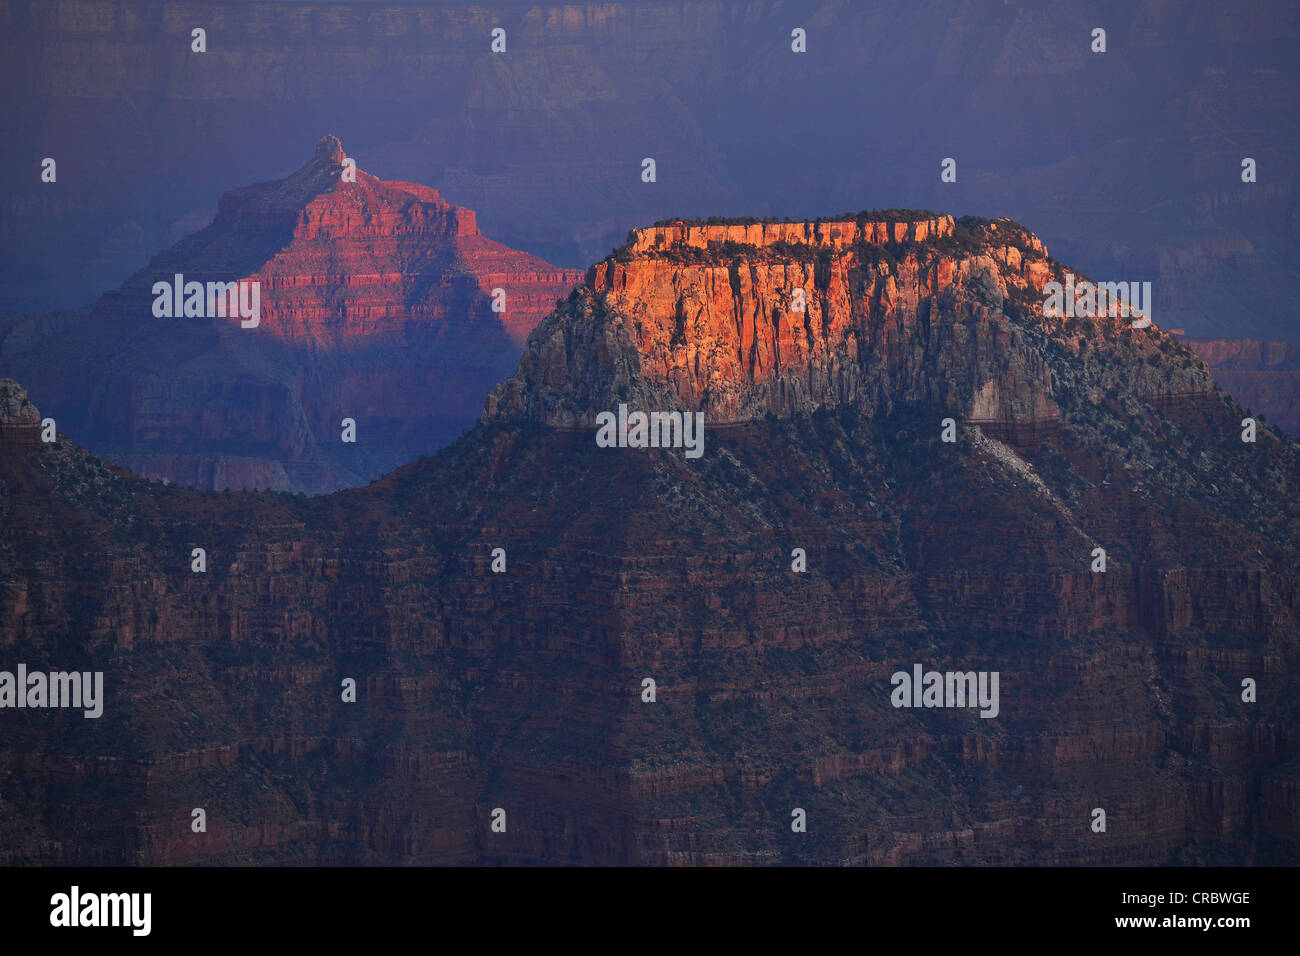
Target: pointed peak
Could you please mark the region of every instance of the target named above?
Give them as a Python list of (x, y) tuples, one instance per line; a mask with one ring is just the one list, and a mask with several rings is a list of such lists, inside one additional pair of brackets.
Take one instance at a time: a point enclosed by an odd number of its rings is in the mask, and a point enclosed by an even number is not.
[(332, 166), (341, 165), (345, 157), (341, 142), (337, 136), (329, 134), (322, 137), (317, 146), (315, 156), (316, 160)]
[(29, 401), (25, 389), (14, 380), (0, 377), (0, 447), (15, 445), (35, 446), (39, 444), (39, 432), (41, 428), (41, 416), (36, 407)]
[(35, 406), (30, 402), (26, 391), (17, 381), (7, 378), (0, 378), (0, 424), (39, 424), (40, 416)]

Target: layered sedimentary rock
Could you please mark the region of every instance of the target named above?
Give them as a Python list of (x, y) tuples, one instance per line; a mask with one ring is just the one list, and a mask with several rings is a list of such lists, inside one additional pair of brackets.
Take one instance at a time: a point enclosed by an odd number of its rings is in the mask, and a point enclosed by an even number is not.
[(749, 246), (766, 246), (781, 243), (791, 243), (816, 249), (840, 249), (860, 243), (882, 244), (887, 242), (920, 241), (952, 235), (954, 224), (951, 216), (914, 219), (900, 218), (889, 221), (856, 220), (805, 222), (748, 221), (711, 224), (687, 223), (679, 220), (634, 231), (626, 250), (633, 256), (676, 248), (708, 249), (711, 243), (732, 243)]
[(1300, 346), (1292, 343), (1259, 341), (1248, 339), (1193, 339), (1186, 340), (1186, 345), (1204, 359), (1211, 368), (1215, 380), (1242, 402), (1248, 409), (1265, 415), (1267, 419), (1293, 435), (1300, 435)]
[[(120, 289), (107, 295), (77, 322), (12, 322), (0, 348), (0, 367), (37, 392), (63, 429), (95, 451), (142, 474), (205, 488), (269, 488), (315, 492), (360, 484), (448, 442), (472, 423), (485, 393), (512, 370), (527, 332), (581, 276), (490, 240), (479, 232), (473, 212), (447, 203), (432, 188), (386, 181), (347, 167), (340, 141), (328, 135), (310, 162), (284, 179), (235, 190), (223, 196), (214, 222), (159, 255)], [(158, 317), (154, 283), (172, 284), (178, 274), (187, 283), (257, 283), (259, 315), (252, 320), (212, 314)], [(341, 442), (341, 421), (349, 417), (357, 423), (357, 443)]]
[[(218, 495), (142, 482), (64, 442), (0, 449), (0, 664), (104, 670), (105, 714), (93, 722), (69, 711), (0, 710), (0, 860), (7, 862), (200, 862), (1008, 864), (1295, 863), (1300, 825), (1297, 764), (1300, 597), (1300, 445), (1267, 424), (1243, 444), (1240, 406), (1213, 386), (1201, 361), (1156, 327), (1132, 329), (1127, 321), (1046, 319), (1028, 291), (1057, 269), (1014, 223), (958, 220), (948, 236), (808, 252), (787, 244), (621, 249), (533, 331), (518, 371), (488, 402), (481, 422), (452, 446), (364, 488), (311, 499), (265, 493)], [(705, 454), (692, 460), (679, 448), (598, 447), (593, 418), (619, 401), (641, 411), (705, 411)], [(893, 706), (893, 675), (913, 668), (1000, 673), (999, 712)], [(806, 289), (805, 314), (785, 308), (792, 287)], [(191, 831), (192, 808), (207, 809), (207, 833)]]
[[(822, 407), (853, 406), (871, 415), (890, 412), (900, 403), (928, 402), (959, 407), (965, 420), (1012, 441), (1035, 441), (1060, 419), (1051, 364), (1043, 353), (1042, 334), (1056, 335), (1055, 346), (1086, 357), (1085, 319), (1049, 319), (1033, 330), (993, 320), (1000, 314), (1042, 313), (1043, 286), (1065, 276), (1038, 238), (1008, 220), (988, 221), (892, 211), (892, 219), (861, 213), (856, 219), (808, 223), (665, 224), (633, 232), (624, 248), (588, 271), (586, 289), (529, 346), (517, 375), (491, 398), (488, 407), (555, 425), (590, 425), (596, 411), (618, 403), (617, 395), (632, 396), (649, 408), (697, 408), (717, 424), (810, 413)], [(1135, 377), (1129, 384), (1144, 399), (1204, 395), (1213, 386), (1202, 364), (1186, 356), (1160, 364), (1173, 345), (1167, 337), (1129, 336), (1127, 368)], [(1094, 324), (1110, 338), (1131, 333), (1129, 321), (1107, 316)], [(1118, 383), (1111, 370), (1098, 369), (1098, 381)]]
[[(962, 156), (959, 195), (969, 208), (998, 209), (1035, 223), (1071, 264), (1108, 279), (1152, 278), (1159, 317), (1196, 334), (1286, 338), (1295, 332), (1288, 292), (1300, 280), (1296, 191), (1290, 178), (1300, 86), (1285, 53), (1300, 40), (1300, 20), (1289, 0), (1262, 0), (1232, 16), (1203, 14), (1204, 0), (1170, 0), (1154, 10), (1123, 0), (1038, 12), (1027, 4), (977, 0), (958, 16), (947, 2), (876, 5), (827, 0), (799, 4), (810, 55), (792, 54), (787, 0), (607, 0), (598, 4), (435, 2), (232, 3), (222, 0), (7, 0), (0, 1), (0, 69), (14, 95), (0, 102), (0, 124), (10, 145), (0, 160), (0, 313), (84, 305), (141, 267), (223, 189), (299, 165), (305, 138), (340, 130), (367, 169), (436, 187), (451, 201), (476, 209), (488, 235), (568, 266), (586, 265), (620, 242), (629, 225), (675, 214), (828, 212), (912, 195), (919, 204), (950, 203), (953, 187), (929, 170), (961, 144), (985, 144), (983, 154)], [(1110, 59), (1065, 39), (1104, 25), (1111, 43)], [(1083, 137), (1052, 134), (1066, 102)], [(648, 155), (659, 161), (658, 182), (641, 184), (639, 162)], [(192, 53), (190, 30), (208, 23), (208, 52)], [(1247, 154), (1258, 162), (1258, 182), (1242, 183), (1239, 162)], [(58, 159), (58, 184), (40, 182), (42, 157)], [(490, 30), (508, 32), (508, 54), (490, 53)], [(1222, 151), (1228, 142), (1250, 144), (1229, 164)], [(1115, 65), (1120, 47), (1140, 59)]]

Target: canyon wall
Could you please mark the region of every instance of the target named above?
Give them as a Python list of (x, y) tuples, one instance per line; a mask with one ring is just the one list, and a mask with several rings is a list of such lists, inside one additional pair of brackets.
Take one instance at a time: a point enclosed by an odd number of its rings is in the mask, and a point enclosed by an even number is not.
[[(891, 412), (898, 403), (931, 402), (959, 407), (964, 419), (1000, 436), (1036, 436), (1059, 420), (1052, 369), (1041, 353), (1041, 333), (1058, 335), (1058, 345), (1088, 361), (1085, 327), (1133, 339), (1123, 364), (1137, 393), (1151, 400), (1206, 394), (1213, 387), (1204, 365), (1189, 355), (1155, 366), (1174, 346), (1168, 335), (1133, 337), (1127, 319), (1108, 316), (1098, 320), (1042, 317), (1045, 283), (1065, 277), (1039, 238), (1008, 220), (963, 220), (917, 212), (910, 219), (837, 221), (701, 225), (669, 224), (632, 232), (628, 244), (588, 271), (586, 289), (530, 342), (517, 375), (489, 398), (489, 414), (519, 414), (554, 425), (590, 425), (594, 414), (633, 397), (645, 407), (700, 410), (718, 424), (810, 413), (819, 408), (852, 405), (871, 415)], [(1004, 311), (1038, 317), (1037, 333), (990, 320)]]
[[(1284, 290), (1296, 284), (1296, 181), (1290, 173), (1300, 88), (1290, 52), (1300, 34), (1295, 5), (1277, 0), (1222, 11), (1191, 0), (1136, 6), (1123, 0), (1046, 11), (1029, 3), (979, 0), (955, 15), (951, 3), (931, 0), (896, 7), (819, 1), (792, 11), (782, 0), (644, 0), (596, 3), (236, 3), (196, 0), (3, 0), (0, 4), (0, 73), (13, 93), (0, 107), (7, 135), (0, 152), (0, 314), (83, 307), (146, 265), (151, 257), (209, 219), (223, 191), (300, 166), (304, 145), (328, 130), (339, 134), (365, 168), (387, 180), (426, 183), (458, 206), (475, 209), (487, 235), (565, 266), (583, 267), (620, 243), (628, 228), (672, 216), (768, 214), (798, 218), (891, 203), (1015, 217), (1049, 239), (1058, 257), (1104, 280), (1154, 280), (1157, 320), (1195, 334), (1289, 340), (1296, 336)], [(790, 51), (795, 14), (809, 35), (807, 55)], [(1258, 162), (1258, 182), (1242, 184), (1240, 162), (1247, 155)], [(649, 156), (659, 163), (656, 183), (640, 182), (640, 163)], [(957, 183), (940, 182), (942, 158), (959, 160)], [(491, 54), (491, 29), (507, 30), (508, 53)], [(58, 160), (58, 183), (39, 181), (44, 157)], [(1091, 52), (1091, 30), (1107, 29), (1109, 53)], [(191, 53), (191, 29), (207, 29), (207, 53)]]
[[(310, 161), (288, 177), (232, 191), (223, 197), (214, 222), (155, 257), (146, 267), (87, 311), (51, 321), (25, 317), (0, 322), (0, 371), (20, 377), (67, 433), (93, 450), (146, 476), (217, 490), (255, 488), (316, 492), (365, 483), (452, 440), (473, 422), (485, 393), (511, 372), (527, 333), (582, 276), (482, 236), (472, 211), (451, 205), (426, 186), (382, 181), (362, 170), (346, 170), (340, 140), (327, 135)], [(154, 283), (172, 284), (177, 274), (185, 281), (258, 283), (260, 316), (248, 329), (230, 306), (225, 315), (156, 315)], [(356, 421), (357, 443), (341, 442), (343, 419)]]
[(1211, 366), (1215, 380), (1253, 412), (1262, 413), (1270, 421), (1293, 435), (1300, 435), (1300, 346), (1284, 342), (1264, 342), (1247, 339), (1193, 339), (1186, 340), (1186, 345), (1198, 354)]
[[(1253, 444), (1241, 441), (1242, 407), (1213, 385), (1202, 362), (1156, 326), (1133, 330), (1126, 320), (1051, 320), (1018, 294), (1054, 268), (1009, 220), (957, 220), (950, 236), (805, 253), (793, 245), (676, 247), (614, 254), (533, 331), (520, 366), (461, 440), (364, 488), (309, 499), (268, 493), (219, 495), (142, 481), (68, 443), (5, 444), (0, 463), (0, 663), (105, 672), (104, 716), (92, 721), (67, 710), (0, 710), (0, 855), (9, 863), (1005, 864), (1009, 865), (1294, 864), (1300, 821), (1296, 805), (1300, 600), (1300, 444), (1265, 423)], [(598, 447), (589, 423), (614, 400), (649, 409), (706, 410), (704, 455), (690, 460), (680, 448)], [(999, 713), (892, 706), (892, 675), (913, 668), (1000, 673)], [(801, 318), (777, 305), (802, 281), (810, 304)], [(28, 408), (16, 384), (2, 384), (0, 409)], [(191, 831), (192, 808), (207, 809), (207, 833)], [(807, 832), (791, 830), (793, 810), (806, 811)], [(206, 571), (192, 570), (193, 548), (206, 549)], [(1106, 832), (1091, 828), (1095, 808), (1107, 811)], [(998, 438), (997, 422), (1025, 426)]]

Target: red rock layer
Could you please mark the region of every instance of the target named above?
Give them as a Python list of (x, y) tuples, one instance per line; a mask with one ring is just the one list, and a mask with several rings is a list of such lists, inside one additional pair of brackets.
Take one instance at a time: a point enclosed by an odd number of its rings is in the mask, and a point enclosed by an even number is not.
[[(0, 653), (5, 659), (95, 665), (109, 678), (105, 713), (90, 734), (75, 713), (5, 713), (0, 761), (0, 862), (160, 863), (1081, 864), (1296, 863), (1300, 702), (1287, 690), (1300, 680), (1300, 445), (1266, 424), (1252, 446), (1240, 442), (1241, 406), (1213, 389), (1202, 362), (1167, 336), (1120, 322), (1046, 320), (1025, 291), (1052, 268), (1018, 227), (1002, 221), (954, 223), (952, 236), (807, 254), (795, 245), (680, 248), (612, 258), (535, 330), (519, 369), (462, 441), (364, 488), (311, 500), (271, 494), (221, 496), (147, 485), (64, 443), (0, 453)], [(704, 452), (596, 447), (591, 421), (618, 401), (710, 409)], [(1000, 715), (985, 720), (969, 709), (904, 710), (890, 705), (891, 674), (912, 666), (1000, 672)], [(811, 282), (809, 312), (796, 318), (781, 305), (793, 281)], [(991, 435), (1000, 427), (1033, 429), (1013, 446)], [(208, 809), (208, 833), (188, 829), (194, 806)], [(194, 546), (207, 548), (208, 571), (190, 572)], [(792, 808), (808, 811), (807, 833), (790, 831)], [(506, 834), (488, 828), (496, 807), (509, 815)], [(339, 699), (345, 677), (357, 680), (357, 703)], [(1089, 828), (1095, 806), (1109, 816), (1104, 835)], [(508, 553), (505, 573), (491, 570), (494, 548)], [(1243, 678), (1258, 682), (1257, 700), (1241, 699)], [(942, 440), (945, 417), (957, 418), (956, 441)], [(792, 570), (793, 548), (806, 550), (807, 570)], [(645, 677), (657, 683), (655, 703), (642, 702)], [(1107, 550), (1107, 571), (1093, 571), (1096, 547)]]
[(909, 221), (875, 221), (763, 222), (751, 223), (691, 224), (681, 221), (635, 230), (629, 248), (634, 255), (665, 251), (677, 246), (706, 250), (710, 243), (732, 243), (759, 246), (787, 243), (836, 250), (860, 243), (883, 244), (889, 242), (919, 241), (953, 235), (954, 221), (950, 215)]
[[(290, 341), (333, 350), (354, 342), (364, 345), (412, 328), (494, 321), (501, 324), (519, 347), (533, 326), (581, 276), (580, 271), (559, 269), (529, 254), (515, 251), (480, 234), (473, 211), (449, 204), (434, 189), (416, 184), (384, 181), (357, 169), (354, 182), (344, 181), (344, 154), (337, 140), (328, 136), (320, 145), (315, 159), (288, 179), (236, 191), (223, 197), (217, 223), (232, 232), (259, 234), (291, 219), (290, 240), (268, 261), (241, 278), (261, 282), (263, 322), (267, 332)], [(504, 312), (485, 309), (497, 287), (505, 292)], [(156, 261), (153, 271), (166, 271), (169, 261)]]
[[(510, 373), (527, 333), (582, 276), (483, 237), (471, 211), (449, 204), (429, 187), (380, 180), (361, 170), (345, 182), (345, 157), (337, 138), (325, 137), (311, 161), (285, 179), (238, 189), (223, 196), (215, 222), (158, 256), (121, 289), (107, 295), (86, 315), (54, 325), (42, 340), (38, 324), (24, 324), (12, 368), (60, 423), (62, 430), (104, 455), (151, 477), (207, 488), (268, 488), (317, 492), (359, 484), (440, 447), (471, 425), (487, 392)], [(154, 282), (171, 283), (178, 273), (188, 282), (258, 282), (260, 325), (243, 329), (240, 317), (158, 318), (153, 315)], [(357, 421), (357, 444), (339, 441), (343, 418)]]
[[(580, 296), (528, 346), (518, 374), (488, 401), (489, 415), (521, 413), (557, 425), (591, 424), (575, 407), (612, 408), (623, 391), (650, 407), (701, 409), (711, 423), (733, 423), (850, 405), (872, 413), (887, 412), (900, 402), (935, 402), (959, 409), (961, 418), (1017, 443), (1035, 443), (1054, 428), (1060, 416), (1052, 376), (1034, 336), (1051, 333), (1070, 351), (1087, 350), (1089, 336), (1129, 343), (1124, 363), (1136, 376), (1136, 390), (1153, 401), (1170, 394), (1204, 395), (1213, 386), (1200, 363), (1154, 365), (1175, 346), (1159, 329), (1133, 330), (1124, 318), (1058, 319), (1043, 317), (1044, 283), (1065, 278), (1038, 238), (1008, 220), (955, 223), (949, 216), (904, 220), (700, 225), (672, 224), (634, 232), (625, 248), (590, 269)], [(1033, 333), (1007, 316), (1033, 315)], [(568, 385), (575, 381), (597, 393), (576, 395)]]
[(1185, 339), (1185, 344), (1207, 362), (1216, 381), (1237, 398), (1251, 411), (1263, 414), (1268, 420), (1294, 435), (1300, 435), (1300, 345), (1283, 342), (1265, 342), (1247, 339), (1225, 339)]

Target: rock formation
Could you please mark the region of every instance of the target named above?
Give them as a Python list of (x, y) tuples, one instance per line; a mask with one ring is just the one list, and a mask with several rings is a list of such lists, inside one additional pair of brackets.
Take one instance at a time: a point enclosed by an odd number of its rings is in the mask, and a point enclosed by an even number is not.
[[(1057, 255), (1104, 280), (1153, 279), (1157, 318), (1194, 334), (1279, 339), (1295, 334), (1289, 292), (1300, 280), (1299, 196), (1290, 175), (1299, 92), (1285, 53), (1300, 40), (1300, 22), (1287, 0), (1263, 0), (1230, 18), (1202, 13), (1206, 0), (1167, 0), (1154, 11), (1128, 0), (1059, 6), (1046, 16), (1021, 3), (982, 0), (958, 17), (947, 4), (800, 3), (810, 55), (792, 54), (788, 0), (606, 0), (600, 3), (349, 2), (233, 4), (227, 0), (8, 0), (0, 6), (0, 57), (18, 94), (0, 101), (0, 123), (11, 146), (0, 158), (0, 314), (82, 306), (142, 267), (222, 191), (301, 164), (306, 137), (340, 130), (363, 167), (431, 187), (477, 212), (485, 233), (569, 267), (589, 264), (619, 243), (629, 226), (677, 214), (810, 212), (889, 203), (896, 198), (1006, 212), (1050, 235)], [(937, 165), (957, 144), (983, 144), (983, 155), (962, 160), (960, 186), (941, 182)], [(200, 59), (190, 52), (189, 30), (203, 22), (220, 23), (220, 37)], [(1226, 143), (1240, 143), (1259, 164), (1258, 183), (1240, 182), (1240, 155), (1226, 163)], [(509, 29), (509, 54), (492, 56), (483, 37), (495, 25)], [(1091, 29), (1105, 24), (1113, 52), (1101, 57), (1088, 49)], [(58, 158), (58, 185), (39, 182), (40, 158)], [(641, 184), (639, 162), (648, 155), (659, 161), (658, 182)], [(1060, 126), (1063, 103), (1079, 136), (1043, 134)], [(1140, 60), (1115, 64), (1120, 46)]]
[[(1033, 328), (995, 321), (997, 315), (1042, 314), (1043, 284), (1064, 275), (1037, 237), (1008, 220), (988, 221), (906, 212), (813, 223), (667, 224), (634, 232), (626, 246), (588, 271), (586, 286), (535, 335), (514, 378), (491, 396), (488, 413), (521, 415), (553, 425), (591, 426), (591, 416), (628, 394), (645, 407), (700, 409), (716, 425), (811, 413), (821, 408), (853, 405), (869, 415), (888, 414), (900, 403), (951, 404), (966, 420), (1001, 438), (1034, 440), (1059, 420), (1058, 383), (1043, 348), (1048, 335), (1054, 347), (1087, 359), (1088, 331), (1128, 343), (1120, 358), (1135, 395), (1155, 401), (1205, 394), (1213, 387), (1203, 365), (1184, 353), (1177, 361), (1161, 361), (1174, 347), (1168, 336), (1133, 336), (1127, 320), (1044, 319)], [(1099, 381), (1117, 384), (1114, 367), (1095, 369)]]
[(1184, 343), (1208, 363), (1216, 381), (1253, 412), (1264, 414), (1267, 419), (1294, 436), (1300, 436), (1300, 345), (1284, 342), (1270, 342), (1247, 339), (1207, 339), (1191, 338)]
[[(1046, 319), (1033, 291), (1060, 268), (1025, 230), (1006, 220), (946, 220), (921, 240), (887, 216), (797, 225), (776, 242), (638, 233), (533, 330), (517, 372), (487, 402), (482, 421), (451, 446), (363, 488), (311, 499), (266, 493), (221, 495), (149, 483), (107, 466), (66, 441), (0, 450), (0, 663), (104, 671), (104, 715), (0, 709), (0, 863), (1095, 864), (1296, 863), (1300, 858), (1300, 707), (1290, 690), (1300, 678), (1300, 444), (1268, 425), (1241, 441), (1242, 407), (1216, 388), (1201, 361), (1158, 328), (1132, 329), (1126, 320)], [(621, 401), (643, 409), (705, 410), (707, 446), (697, 461), (672, 448), (597, 448), (592, 419)], [(891, 675), (915, 666), (1000, 673), (1000, 714), (989, 720), (969, 709), (896, 709)], [(192, 807), (206, 808), (207, 832), (190, 830)], [(790, 309), (791, 289), (806, 289), (805, 313)], [(807, 832), (791, 830), (792, 809), (806, 810)], [(506, 811), (506, 832), (490, 830), (493, 809)], [(1106, 809), (1106, 832), (1091, 829), (1094, 808)], [(206, 549), (206, 571), (191, 570), (196, 547)]]
[(40, 415), (28, 399), (27, 393), (18, 383), (8, 379), (0, 379), (0, 434), (7, 445), (34, 445), (39, 441), (40, 425)]
[[(31, 322), (4, 339), (0, 368), (34, 390), (64, 431), (97, 452), (144, 475), (212, 489), (269, 488), (314, 492), (363, 483), (448, 442), (472, 423), (485, 393), (513, 369), (526, 333), (582, 276), (485, 238), (477, 229), (474, 212), (449, 204), (427, 186), (381, 181), (360, 169), (346, 176), (340, 140), (327, 135), (310, 161), (286, 178), (231, 191), (222, 197), (215, 222), (157, 256), (145, 269), (73, 323)], [(186, 282), (258, 282), (261, 322), (253, 329), (219, 317), (155, 318), (153, 284), (181, 274)], [(339, 441), (344, 417), (357, 421), (357, 443)], [(504, 312), (491, 308), (496, 289), (502, 289)]]

